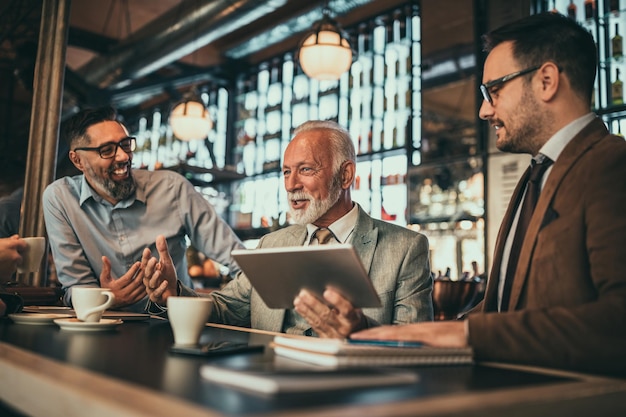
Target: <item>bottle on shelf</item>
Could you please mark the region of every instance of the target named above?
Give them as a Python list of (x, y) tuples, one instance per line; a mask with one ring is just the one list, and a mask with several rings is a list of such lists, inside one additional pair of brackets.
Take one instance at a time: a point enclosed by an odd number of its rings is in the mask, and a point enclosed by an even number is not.
[(612, 48), (611, 52), (612, 58), (620, 60), (623, 58), (623, 39), (619, 32), (619, 25), (617, 22), (615, 25), (615, 34), (611, 41)]
[(553, 13), (559, 13), (559, 12), (556, 6), (556, 0), (553, 0), (552, 3), (552, 8), (549, 10)]
[(619, 68), (616, 68), (616, 77), (611, 86), (611, 96), (613, 105), (620, 105), (624, 103), (623, 90), (623, 83), (620, 78), (620, 72)]
[(478, 269), (478, 265), (477, 261), (473, 261), (471, 262), (472, 270), (472, 274), (469, 278), (468, 276), (468, 280), (475, 281), (480, 281), (481, 279)]
[(577, 18), (577, 7), (573, 0), (570, 0), (570, 2), (567, 8), (567, 13), (568, 17), (575, 21)]
[(618, 0), (610, 0), (609, 5), (609, 11), (615, 15), (615, 16), (619, 16), (620, 8), (620, 1)]
[(595, 0), (585, 0), (584, 3), (584, 8), (585, 20), (588, 21), (593, 20), (595, 16), (595, 8), (596, 10)]

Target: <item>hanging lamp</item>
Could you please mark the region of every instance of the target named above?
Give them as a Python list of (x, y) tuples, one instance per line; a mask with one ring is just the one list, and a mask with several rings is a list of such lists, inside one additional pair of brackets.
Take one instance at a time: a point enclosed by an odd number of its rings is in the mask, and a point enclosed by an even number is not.
[(170, 114), (169, 121), (173, 133), (175, 137), (183, 141), (191, 141), (206, 138), (213, 125), (209, 112), (201, 98), (193, 91), (184, 96), (182, 101), (174, 107)]
[(330, 17), (330, 10), (327, 5), (322, 11), (322, 19), (314, 24), (313, 31), (306, 36), (299, 46), (297, 56), (301, 67), (305, 74), (311, 78), (319, 80), (338, 80), (351, 66), (353, 54), (348, 37), (335, 20)]

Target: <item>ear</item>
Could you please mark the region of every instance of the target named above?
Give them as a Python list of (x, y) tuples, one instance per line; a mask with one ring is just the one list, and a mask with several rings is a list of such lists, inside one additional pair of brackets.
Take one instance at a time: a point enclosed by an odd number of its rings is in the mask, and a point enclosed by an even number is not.
[(355, 163), (352, 161), (345, 161), (342, 165), (341, 173), (342, 177), (342, 189), (349, 189), (354, 181), (355, 175)]
[(560, 79), (561, 72), (558, 67), (558, 65), (552, 62), (545, 62), (538, 71), (540, 82), (540, 98), (545, 102), (551, 101), (556, 95), (559, 89), (563, 87), (561, 77)]
[(70, 151), (69, 154), (69, 158), (70, 160), (76, 168), (82, 172), (84, 171), (83, 165), (80, 156), (74, 151)]

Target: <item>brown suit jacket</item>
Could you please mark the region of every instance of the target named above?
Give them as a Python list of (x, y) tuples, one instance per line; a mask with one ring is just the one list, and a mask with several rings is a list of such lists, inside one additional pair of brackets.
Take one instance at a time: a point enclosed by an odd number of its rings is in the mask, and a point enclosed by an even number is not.
[(493, 264), (484, 301), (468, 317), (469, 339), (478, 360), (492, 360), (597, 372), (626, 373), (626, 140), (609, 133), (600, 119), (596, 119), (584, 128), (565, 148), (555, 163), (542, 191), (521, 251), (512, 289), (509, 313), (497, 313), (497, 289), (504, 242), (516, 209), (510, 205), (505, 215), (497, 238)]

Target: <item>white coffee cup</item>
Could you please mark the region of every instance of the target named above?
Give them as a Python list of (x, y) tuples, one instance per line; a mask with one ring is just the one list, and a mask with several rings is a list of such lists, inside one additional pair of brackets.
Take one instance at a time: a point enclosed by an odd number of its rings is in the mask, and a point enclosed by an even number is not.
[(72, 304), (77, 316), (78, 320), (86, 322), (100, 322), (103, 312), (113, 304), (115, 297), (113, 293), (105, 288), (89, 287), (76, 287), (72, 289), (71, 296)]
[(198, 344), (201, 333), (205, 325), (211, 310), (211, 300), (206, 298), (198, 297), (192, 297), (170, 296), (167, 300), (168, 317), (173, 331), (175, 344), (181, 346), (186, 345), (190, 346)]
[(28, 244), (26, 249), (22, 254), (22, 260), (21, 264), (17, 266), (17, 272), (24, 273), (37, 272), (40, 267), (42, 258), (45, 250), (46, 240), (44, 237), (27, 237), (21, 239)]

